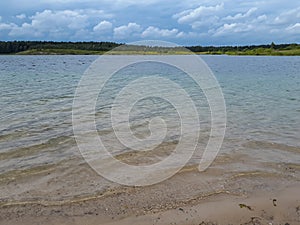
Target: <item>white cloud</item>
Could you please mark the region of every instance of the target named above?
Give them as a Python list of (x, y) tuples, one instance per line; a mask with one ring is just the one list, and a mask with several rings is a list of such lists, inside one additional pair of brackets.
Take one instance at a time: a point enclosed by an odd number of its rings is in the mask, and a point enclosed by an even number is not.
[[(87, 30), (90, 25), (91, 20), (113, 16), (105, 13), (101, 10), (86, 9), (84, 10), (60, 10), (62, 11), (44, 10), (44, 11), (35, 13), (33, 16), (27, 17), (31, 20), (28, 24), (27, 22), (19, 26), (14, 26), (9, 33), (9, 36), (16, 37), (25, 37), (29, 36), (42, 38), (45, 37), (52, 39), (67, 39), (74, 38), (85, 39), (91, 33)], [(19, 18), (23, 18), (27, 15), (20, 14), (22, 15), (18, 15)]]
[(265, 14), (263, 15), (258, 16), (255, 20), (257, 22), (262, 22), (267, 20), (268, 18)]
[(286, 28), (287, 31), (291, 33), (300, 34), (300, 23), (296, 23), (296, 24), (291, 25)]
[(16, 24), (12, 23), (9, 24), (5, 23), (0, 23), (0, 31), (8, 30), (8, 31), (17, 26)]
[(187, 23), (194, 22), (194, 21), (209, 15), (214, 15), (214, 13), (220, 11), (224, 9), (224, 3), (222, 3), (215, 6), (199, 6), (198, 8), (191, 10), (186, 10), (180, 13), (174, 15), (173, 18), (179, 19), (177, 20), (179, 24)]
[(103, 18), (108, 19), (115, 17), (114, 16), (114, 14), (103, 11), (105, 10), (91, 9), (81, 9), (77, 10), (71, 10), (78, 13), (81, 15), (86, 15), (87, 17), (93, 19), (91, 18), (98, 19), (96, 18), (100, 19), (99, 18), (105, 19)]
[(292, 22), (296, 22), (299, 21), (300, 17), (300, 7), (290, 10), (288, 10), (282, 13), (274, 19), (274, 24), (281, 25), (288, 24)]
[(19, 27), (12, 29), (10, 33), (11, 36), (20, 36), (32, 33), (36, 37), (43, 36), (47, 34), (50, 37), (63, 37), (73, 32), (78, 30), (83, 29), (87, 26), (87, 15), (81, 14), (78, 12), (69, 10), (59, 11), (45, 10), (42, 12), (37, 12), (34, 16), (30, 17), (32, 23), (24, 23)]
[(224, 7), (224, 3), (220, 3), (213, 6), (200, 6), (194, 9), (186, 10), (181, 12), (174, 15), (173, 16), (174, 20), (175, 18), (179, 24), (187, 24), (191, 26), (193, 30), (197, 30), (202, 33), (206, 30), (207, 31), (212, 28), (215, 28), (222, 25), (221, 18), (224, 18), (223, 14), (227, 12), (226, 11)]
[(112, 23), (108, 21), (104, 20), (105, 21), (102, 21), (98, 24), (95, 26), (94, 26), (93, 30), (94, 32), (105, 33), (110, 32), (112, 29)]
[(156, 27), (150, 26), (142, 33), (142, 37), (145, 38), (149, 38), (149, 37), (153, 38), (170, 37), (175, 37), (178, 33), (179, 32), (178, 29), (161, 29)]
[(253, 25), (249, 24), (241, 23), (232, 23), (230, 24), (225, 24), (221, 27), (216, 30), (213, 35), (214, 36), (218, 36), (231, 35), (235, 33), (241, 33), (250, 31), (254, 29)]
[(179, 25), (184, 24), (191, 26), (192, 30), (185, 30), (185, 32), (179, 32), (177, 36), (180, 38), (191, 39), (200, 39), (202, 38), (218, 40), (224, 39), (241, 40), (241, 37), (246, 38), (251, 38), (256, 39), (252, 32), (260, 32), (261, 37), (266, 36), (267, 38), (267, 34), (271, 29), (270, 20), (275, 17), (271, 13), (260, 8), (260, 4), (264, 4), (266, 3), (248, 2), (242, 6), (233, 7), (233, 2), (226, 0), (222, 0), (225, 2), (209, 6), (201, 6), (193, 9), (185, 10), (172, 16), (176, 19)]
[(244, 13), (239, 13), (233, 16), (228, 16), (223, 19), (224, 20), (239, 20), (241, 19), (250, 17), (257, 9), (258, 8), (253, 8), (249, 9), (246, 13), (242, 14)]
[(128, 38), (139, 35), (142, 30), (142, 28), (139, 24), (135, 23), (128, 23), (128, 25), (125, 25), (114, 28), (114, 37), (117, 39), (123, 39)]
[(20, 15), (16, 15), (17, 20), (18, 19), (22, 19), (21, 20), (26, 18), (26, 15), (24, 14), (18, 14)]

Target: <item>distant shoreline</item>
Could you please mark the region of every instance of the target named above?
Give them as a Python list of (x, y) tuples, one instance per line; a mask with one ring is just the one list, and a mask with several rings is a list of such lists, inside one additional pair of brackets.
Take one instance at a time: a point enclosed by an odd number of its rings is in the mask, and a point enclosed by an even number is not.
[(101, 55), (105, 54), (114, 55), (190, 55), (194, 54), (199, 55), (216, 55), (239, 56), (300, 56), (300, 50), (296, 52), (291, 50), (292, 51), (276, 51), (268, 53), (269, 52), (262, 52), (258, 53), (254, 51), (252, 52), (227, 52), (223, 53), (215, 52), (195, 52), (189, 51), (183, 52), (185, 51), (179, 52), (173, 51), (167, 52), (158, 52), (136, 51), (110, 51), (112, 52), (106, 51), (108, 52), (79, 50), (67, 49), (69, 50), (61, 49), (51, 50), (47, 49), (43, 50), (34, 49), (28, 51), (12, 54), (13, 55)]
[(276, 44), (272, 43), (268, 45), (228, 46), (197, 46), (175, 47), (142, 46), (134, 45), (129, 45), (110, 42), (59, 42), (25, 41), (0, 41), (0, 55), (100, 55), (104, 54), (123, 55), (188, 55), (192, 54), (207, 55), (234, 55), (265, 56), (300, 56), (300, 44), (295, 43), (289, 44)]

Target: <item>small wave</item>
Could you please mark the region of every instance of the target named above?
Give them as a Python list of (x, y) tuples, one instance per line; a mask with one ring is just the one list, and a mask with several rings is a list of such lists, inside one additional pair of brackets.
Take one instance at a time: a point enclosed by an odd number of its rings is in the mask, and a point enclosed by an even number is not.
[(55, 167), (59, 164), (50, 164), (46, 165), (42, 165), (38, 166), (23, 170), (14, 170), (8, 171), (4, 173), (0, 174), (0, 183), (3, 183), (15, 180), (21, 177), (28, 176), (32, 176), (32, 175), (48, 173), (53, 170), (55, 169)]
[(251, 141), (246, 142), (248, 143), (243, 144), (243, 147), (250, 148), (254, 149), (261, 148), (269, 150), (274, 150), (274, 149), (278, 150), (291, 152), (294, 153), (300, 153), (300, 147), (296, 146), (292, 146), (284, 144), (272, 142), (261, 141), (253, 140)]
[(175, 149), (177, 144), (178, 144), (176, 140), (171, 142), (165, 142), (160, 145), (156, 148), (152, 150), (148, 151), (129, 151), (116, 155), (115, 158), (127, 164), (132, 165), (150, 165), (156, 163), (160, 161), (171, 154)]
[(25, 133), (26, 135), (26, 131), (16, 131), (8, 133), (0, 134), (0, 141), (8, 141), (16, 139), (23, 136)]
[(5, 160), (9, 159), (18, 158), (26, 156), (34, 155), (41, 151), (42, 150), (51, 150), (51, 149), (56, 147), (56, 146), (64, 144), (68, 144), (72, 142), (75, 144), (75, 141), (73, 137), (67, 136), (60, 136), (62, 137), (57, 137), (50, 139), (44, 143), (41, 143), (29, 146), (23, 147), (13, 150), (8, 151), (6, 152), (0, 153), (0, 160)]

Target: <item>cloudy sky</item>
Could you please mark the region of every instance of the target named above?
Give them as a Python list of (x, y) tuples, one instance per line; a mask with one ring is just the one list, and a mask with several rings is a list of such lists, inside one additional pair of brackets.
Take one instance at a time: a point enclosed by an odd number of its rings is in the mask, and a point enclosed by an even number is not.
[(142, 40), (162, 40), (174, 42), (183, 45), (237, 45), (250, 44), (281, 43), (300, 42), (300, 0), (294, 0), (211, 0), (39, 0), (12, 0), (0, 2), (0, 40), (43, 40), (66, 41), (112, 41), (125, 43)]

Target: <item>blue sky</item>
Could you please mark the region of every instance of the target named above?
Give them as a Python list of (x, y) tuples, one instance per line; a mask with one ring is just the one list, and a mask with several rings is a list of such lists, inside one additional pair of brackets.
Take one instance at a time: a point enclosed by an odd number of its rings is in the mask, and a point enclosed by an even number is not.
[(300, 43), (300, 0), (294, 0), (285, 1), (279, 0), (200, 0), (120, 0), (12, 0), (0, 2), (0, 40), (43, 40), (66, 41), (111, 41), (125, 43), (142, 40), (157, 40), (170, 41), (182, 45), (241, 45), (250, 44), (281, 43)]

